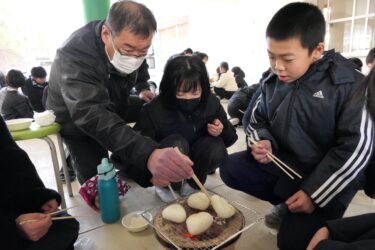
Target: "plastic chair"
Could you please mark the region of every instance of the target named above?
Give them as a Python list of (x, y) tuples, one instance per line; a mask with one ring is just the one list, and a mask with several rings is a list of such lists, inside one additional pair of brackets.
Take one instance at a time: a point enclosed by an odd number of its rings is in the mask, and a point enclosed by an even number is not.
[(41, 139), (47, 142), (49, 146), (53, 165), (58, 192), (59, 192), (62, 198), (61, 207), (66, 209), (66, 205), (62, 183), (60, 179), (59, 168), (59, 164), (57, 156), (56, 148), (53, 141), (49, 136), (56, 135), (62, 163), (63, 171), (66, 178), (65, 178), (69, 195), (71, 197), (73, 196), (72, 189), (67, 167), (65, 151), (64, 150), (61, 137), (59, 133), (61, 129), (60, 125), (56, 123), (48, 126), (40, 126), (33, 122), (29, 128), (24, 130), (16, 131), (11, 131), (11, 134), (14, 140), (17, 141), (33, 139)]

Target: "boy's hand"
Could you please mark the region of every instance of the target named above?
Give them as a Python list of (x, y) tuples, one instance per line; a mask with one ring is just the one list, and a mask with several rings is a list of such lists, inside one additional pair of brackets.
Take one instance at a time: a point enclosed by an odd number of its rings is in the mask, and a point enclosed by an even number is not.
[[(32, 241), (37, 241), (43, 237), (48, 231), (50, 227), (52, 224), (51, 217), (48, 215), (40, 213), (31, 213), (27, 214), (23, 214), (16, 218), (16, 222), (20, 231), (24, 234), (26, 238)], [(31, 222), (20, 225), (19, 223), (27, 220), (38, 220)]]
[(268, 140), (262, 140), (260, 141), (256, 142), (258, 143), (252, 145), (252, 149), (251, 154), (253, 155), (254, 159), (258, 161), (259, 163), (266, 164), (271, 162), (271, 160), (267, 157), (267, 153), (272, 153), (272, 149), (271, 142)]
[(305, 213), (310, 214), (315, 210), (316, 206), (314, 202), (311, 199), (304, 191), (300, 190), (299, 191), (292, 195), (286, 202), (287, 205), (289, 210), (293, 213)]
[(327, 227), (322, 227), (317, 231), (311, 240), (307, 248), (307, 250), (311, 250), (315, 249), (315, 248), (319, 243), (321, 241), (329, 238), (329, 231)]
[(221, 134), (224, 127), (220, 120), (218, 119), (214, 119), (215, 120), (211, 123), (208, 123), (207, 126), (208, 133), (212, 136), (219, 136)]
[(45, 214), (48, 214), (54, 212), (58, 210), (58, 201), (57, 203), (56, 199), (52, 199), (48, 201), (41, 207), (41, 208)]

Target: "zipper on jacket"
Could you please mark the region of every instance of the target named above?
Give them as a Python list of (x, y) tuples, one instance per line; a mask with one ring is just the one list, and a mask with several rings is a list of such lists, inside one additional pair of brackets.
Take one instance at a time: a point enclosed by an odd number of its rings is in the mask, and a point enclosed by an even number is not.
[(293, 90), (292, 95), (290, 102), (288, 106), (287, 113), (288, 111), (287, 116), (286, 125), (284, 131), (285, 138), (288, 138), (289, 131), (289, 127), (291, 118), (291, 107), (293, 106), (295, 99), (296, 93), (299, 87), (299, 80), (297, 80), (295, 84), (295, 86)]

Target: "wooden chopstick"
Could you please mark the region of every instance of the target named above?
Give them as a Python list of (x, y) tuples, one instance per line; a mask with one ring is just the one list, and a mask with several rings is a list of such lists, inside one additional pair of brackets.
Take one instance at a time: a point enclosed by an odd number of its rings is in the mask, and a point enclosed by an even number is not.
[[(76, 216), (68, 216), (56, 217), (52, 217), (51, 220), (58, 220), (73, 219), (79, 217), (89, 217), (93, 215), (78, 215)], [(19, 225), (21, 225), (34, 222), (40, 221), (43, 219), (32, 219), (30, 220), (26, 220), (19, 222)]]
[(170, 191), (171, 192), (173, 197), (174, 197), (175, 200), (179, 199), (178, 198), (176, 194), (171, 186), (171, 184), (168, 184), (168, 187)]
[(304, 178), (294, 170), (287, 165), (276, 156), (271, 153), (269, 153), (271, 156), (272, 157), (276, 160), (282, 165), (294, 174), (301, 179)]
[[(271, 153), (269, 151), (266, 156), (272, 161), (285, 173), (292, 179), (294, 179), (294, 177), (286, 170), (288, 170), (294, 174), (301, 179), (302, 179), (302, 176), (300, 175), (295, 171), (287, 165), (277, 157)], [(250, 137), (247, 138), (251, 141), (250, 142), (256, 145), (258, 142), (254, 140)], [(283, 168), (285, 167), (286, 169)]]
[(268, 153), (267, 152), (267, 157), (272, 161), (286, 174), (292, 179), (294, 179), (294, 177), (286, 170), (272, 157), (272, 154)]
[[(194, 172), (192, 176), (192, 177), (195, 182), (202, 192), (206, 194), (206, 195), (209, 199), (210, 201), (211, 199), (209, 195), (208, 192), (201, 182), (200, 181), (195, 174)], [(184, 156), (183, 155), (178, 148), (179, 147), (174, 147), (174, 149), (180, 156)]]
[(61, 212), (66, 211), (73, 208), (77, 207), (78, 206), (74, 206), (67, 208), (63, 209), (53, 212), (52, 212), (48, 214), (52, 216), (58, 214)]

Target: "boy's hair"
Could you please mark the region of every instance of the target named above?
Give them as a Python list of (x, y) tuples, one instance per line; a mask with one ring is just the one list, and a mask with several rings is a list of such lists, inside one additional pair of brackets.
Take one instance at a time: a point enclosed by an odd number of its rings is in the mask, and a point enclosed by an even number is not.
[(176, 97), (177, 91), (188, 92), (192, 91), (196, 91), (200, 86), (202, 90), (201, 100), (200, 104), (201, 106), (206, 104), (208, 97), (210, 93), (210, 87), (209, 82), (208, 75), (205, 64), (198, 57), (190, 56), (177, 56), (167, 62), (161, 82), (159, 87), (160, 93), (160, 97), (164, 103), (170, 108), (175, 107)]
[(16, 88), (22, 87), (25, 83), (25, 78), (22, 72), (21, 71), (12, 69), (12, 70), (9, 71), (6, 76), (6, 84), (11, 87)]
[(229, 67), (228, 63), (226, 62), (221, 62), (220, 64), (220, 68), (222, 68), (226, 71), (228, 71)]
[(310, 54), (320, 42), (324, 42), (326, 26), (323, 14), (317, 6), (309, 3), (295, 2), (286, 5), (282, 8), (273, 16), (266, 29), (266, 37), (268, 37), (277, 40), (286, 40), (292, 38), (299, 38), (303, 48), (307, 48)]
[(43, 67), (39, 66), (40, 67), (33, 67), (31, 70), (31, 76), (35, 78), (45, 78), (47, 76), (47, 72), (46, 71)]
[(367, 56), (366, 57), (366, 63), (367, 65), (373, 63), (373, 62), (375, 58), (375, 48), (372, 48), (369, 52)]

